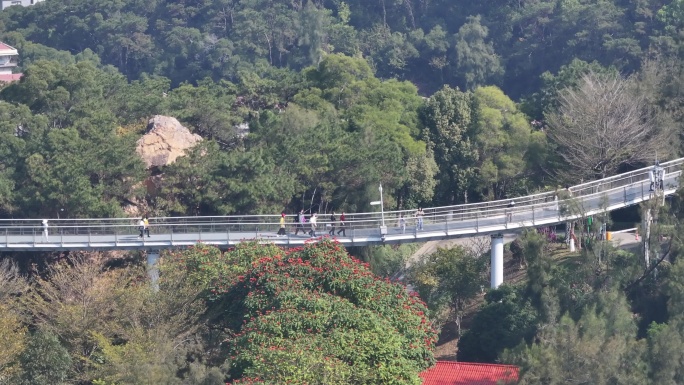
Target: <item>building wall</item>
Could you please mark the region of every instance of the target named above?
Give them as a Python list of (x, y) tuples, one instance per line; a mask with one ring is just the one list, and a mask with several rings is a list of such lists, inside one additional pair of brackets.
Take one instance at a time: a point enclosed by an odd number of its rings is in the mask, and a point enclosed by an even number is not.
[(29, 6), (39, 2), (44, 1), (45, 0), (2, 0), (1, 5), (1, 6), (3, 10), (6, 8), (14, 5)]

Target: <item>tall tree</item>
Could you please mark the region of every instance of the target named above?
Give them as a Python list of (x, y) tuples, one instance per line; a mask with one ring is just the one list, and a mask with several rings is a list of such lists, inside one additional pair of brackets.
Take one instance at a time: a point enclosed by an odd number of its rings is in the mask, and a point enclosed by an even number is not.
[(657, 154), (660, 158), (667, 158), (672, 151), (669, 145), (672, 134), (670, 127), (659, 127), (654, 124), (654, 111), (645, 101), (644, 96), (633, 92), (634, 78), (623, 78), (618, 75), (602, 75), (591, 72), (583, 77), (578, 87), (566, 89), (559, 94), (560, 105), (557, 110), (548, 115), (549, 135), (563, 161), (562, 168), (557, 172), (560, 177), (569, 180), (601, 178), (614, 174), (623, 166), (636, 166), (653, 160)]
[(323, 55), (330, 51), (327, 45), (327, 32), (331, 23), (330, 12), (324, 8), (320, 9), (311, 1), (307, 1), (306, 4), (299, 13), (299, 19), (298, 23), (300, 28), (298, 44), (306, 50), (308, 54), (308, 58), (307, 65), (318, 65), (323, 58)]
[(438, 178), (439, 182), (436, 195), (437, 202), (445, 204), (453, 204), (459, 201), (468, 203), (468, 194), (476, 184), (478, 154), (473, 138), (475, 134), (476, 127), (474, 123), (477, 119), (473, 112), (475, 101), (472, 95), (446, 86), (429, 98), (421, 112), (421, 119), (425, 129), (424, 133), (429, 146), (433, 149), (436, 161), (440, 171)]
[(476, 16), (470, 16), (467, 21), (459, 30), (455, 37), (456, 61), (456, 68), (460, 76), (464, 79), (466, 89), (473, 89), (478, 86), (498, 84), (503, 73), (503, 68), (500, 62), (499, 56), (495, 53), (492, 43), (486, 41), (488, 34), (488, 28), (482, 25), (480, 15)]
[[(486, 268), (486, 261), (478, 255), (473, 255), (463, 247), (457, 246), (449, 249), (440, 249), (412, 265), (409, 273), (410, 281), (416, 288), (421, 297), (425, 299), (432, 313), (434, 318), (445, 321), (455, 320), (459, 337), (461, 333), (461, 325), (466, 305), (481, 291), (485, 281), (484, 273)], [(446, 320), (443, 314), (447, 314)]]
[(478, 165), (480, 170), (479, 177), (483, 195), (489, 198), (498, 199), (504, 198), (507, 192), (511, 191), (516, 183), (524, 182), (527, 169), (527, 155), (532, 129), (526, 116), (519, 111), (515, 103), (511, 100), (499, 89), (493, 86), (477, 88), (474, 92), (478, 110), (477, 117), (477, 134), (475, 138), (480, 161)]

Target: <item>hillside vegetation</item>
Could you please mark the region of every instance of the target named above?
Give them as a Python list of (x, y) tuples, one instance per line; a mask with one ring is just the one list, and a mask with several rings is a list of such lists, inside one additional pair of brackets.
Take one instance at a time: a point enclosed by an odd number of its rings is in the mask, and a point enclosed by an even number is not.
[[(144, 213), (150, 216), (264, 214), (370, 210), (382, 182), (386, 209), (407, 209), (509, 198), (612, 175), (682, 155), (684, 88), (684, 0), (47, 0), (30, 7), (12, 7), (0, 12), (0, 40), (19, 49), (22, 80), (0, 86), (0, 218), (113, 217)], [(437, 330), (448, 321), (460, 326), (459, 360), (520, 364), (522, 384), (676, 384), (684, 382), (681, 234), (681, 196), (661, 208), (646, 202), (639, 210), (651, 210), (650, 261), (644, 261), (643, 248), (633, 252), (614, 250), (595, 236), (601, 223), (611, 221), (606, 213), (574, 224), (585, 247), (562, 263), (550, 261), (548, 239), (532, 231), (509, 247), (527, 276), (526, 284), (489, 291), (469, 330), (460, 329), (464, 311), (487, 285), (487, 258), (459, 247), (436, 252), (402, 272), (425, 303), (401, 286), (378, 278), (399, 275), (410, 248), (353, 249), (370, 264), (353, 259), (332, 240), (294, 250), (248, 244), (224, 253), (204, 245), (162, 257), (159, 286), (149, 283), (137, 253), (119, 256), (73, 255), (24, 264), (21, 271), (6, 261), (0, 272), (0, 384), (55, 384), (112, 385), (135, 384), (420, 384), (418, 373), (432, 364)], [(171, 115), (205, 140), (171, 165), (147, 168), (134, 148), (153, 115)], [(236, 127), (247, 124), (250, 133), (238, 136)]]
[[(382, 181), (390, 208), (449, 204), (508, 197), (606, 175), (650, 163), (654, 157), (667, 158), (679, 153), (680, 111), (679, 2), (600, 1), (594, 2), (539, 1), (478, 3), (455, 1), (203, 1), (67, 1), (46, 1), (33, 7), (11, 7), (0, 14), (0, 39), (19, 48), (24, 79), (0, 91), (0, 113), (4, 116), (0, 144), (0, 213), (16, 217), (97, 216), (121, 215), (120, 206), (133, 202), (151, 215), (276, 213), (282, 210), (364, 210), (375, 197), (376, 185)], [(186, 159), (164, 169), (163, 185), (153, 192), (141, 191), (141, 182), (154, 171), (144, 171), (133, 149), (146, 121), (154, 114), (172, 115), (209, 141)], [(251, 133), (244, 139), (235, 136), (235, 124), (249, 123)], [(611, 99), (615, 102), (604, 106), (596, 101)], [(582, 132), (597, 133), (597, 141)], [(590, 145), (595, 151), (578, 151)]]

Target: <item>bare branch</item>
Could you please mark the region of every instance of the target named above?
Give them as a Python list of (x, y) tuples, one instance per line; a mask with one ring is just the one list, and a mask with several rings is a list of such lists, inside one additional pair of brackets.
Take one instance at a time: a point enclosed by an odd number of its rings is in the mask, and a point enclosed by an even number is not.
[(621, 166), (638, 164), (653, 160), (656, 152), (662, 157), (668, 156), (671, 129), (657, 126), (654, 113), (644, 95), (635, 92), (635, 78), (623, 78), (618, 75), (601, 75), (590, 73), (583, 77), (578, 87), (563, 90), (560, 94), (560, 108), (548, 115), (549, 136), (558, 147), (558, 153), (565, 163), (566, 168), (559, 172), (559, 176), (575, 180), (582, 178), (586, 179), (601, 178), (615, 174)]

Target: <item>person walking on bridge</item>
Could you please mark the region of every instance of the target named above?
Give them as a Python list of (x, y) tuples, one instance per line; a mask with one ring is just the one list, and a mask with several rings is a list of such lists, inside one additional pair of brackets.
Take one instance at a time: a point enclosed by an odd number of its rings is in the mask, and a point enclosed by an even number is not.
[(345, 214), (346, 213), (342, 212), (339, 219), (340, 219), (340, 226), (338, 232), (337, 230), (337, 234), (338, 236), (341, 232), (343, 236), (346, 237), (346, 233), (345, 229), (346, 225), (346, 219)]
[(512, 199), (507, 206), (506, 215), (506, 222), (508, 223), (512, 222), (512, 212), (515, 205), (515, 203)]
[(150, 237), (150, 228), (149, 221), (147, 216), (145, 216), (144, 218), (143, 216), (144, 230), (144, 231), (147, 235), (147, 237)]
[(317, 218), (317, 214), (315, 213), (313, 213), (310, 219), (311, 230), (309, 234), (310, 234), (311, 237), (316, 237)]
[(280, 223), (279, 229), (277, 235), (279, 237), (286, 235), (285, 226), (285, 213), (283, 212), (281, 212)]
[(655, 183), (656, 179), (655, 170), (655, 166), (654, 169), (649, 171), (649, 175), (650, 183), (649, 191), (652, 192), (654, 191)]
[(302, 211), (301, 209), (295, 221), (297, 222), (297, 223), (294, 235), (298, 235), (298, 234), (300, 230), (305, 234), (306, 234), (306, 232), (304, 228), (304, 224), (306, 220), (303, 209)]
[(141, 218), (138, 222), (139, 238), (143, 238), (145, 229), (145, 225), (144, 218)]
[(664, 189), (664, 185), (665, 169), (661, 166), (660, 166), (659, 162), (656, 162), (656, 182), (658, 186), (658, 187), (662, 192)]
[(333, 211), (330, 217), (330, 219), (331, 225), (330, 223), (331, 228), (329, 232), (328, 231), (329, 235), (334, 236), (335, 234), (336, 216), (334, 211)]
[(416, 211), (415, 216), (417, 220), (417, 226), (418, 230), (423, 230), (423, 220), (424, 212), (422, 208), (420, 206), (419, 209)]

